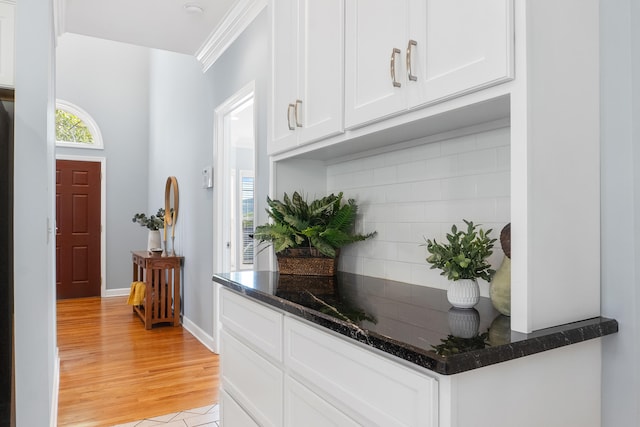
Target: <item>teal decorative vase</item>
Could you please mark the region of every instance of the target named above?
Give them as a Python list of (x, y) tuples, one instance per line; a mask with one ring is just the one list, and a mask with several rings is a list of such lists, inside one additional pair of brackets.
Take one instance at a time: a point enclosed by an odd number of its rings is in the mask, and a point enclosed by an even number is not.
[(505, 256), (500, 267), (496, 272), (490, 285), (490, 298), (495, 309), (503, 315), (510, 316), (511, 294), (511, 260), (509, 257)]

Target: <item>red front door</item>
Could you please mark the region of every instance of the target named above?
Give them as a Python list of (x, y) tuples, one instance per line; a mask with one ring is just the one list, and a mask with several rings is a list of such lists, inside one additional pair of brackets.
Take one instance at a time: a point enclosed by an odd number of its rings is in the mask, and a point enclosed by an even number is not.
[(100, 224), (101, 216), (101, 163), (95, 162), (56, 160), (56, 238), (57, 298), (61, 299), (100, 296), (101, 286)]

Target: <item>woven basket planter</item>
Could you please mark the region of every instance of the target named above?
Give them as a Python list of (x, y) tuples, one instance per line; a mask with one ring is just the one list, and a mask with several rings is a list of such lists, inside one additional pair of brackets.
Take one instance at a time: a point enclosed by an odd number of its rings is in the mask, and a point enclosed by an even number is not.
[(297, 248), (295, 249), (289, 249), (281, 253), (276, 254), (277, 256), (278, 266), (280, 274), (287, 275), (322, 276), (335, 276), (337, 270), (338, 250), (335, 258), (331, 258), (321, 255), (316, 249), (310, 248)]

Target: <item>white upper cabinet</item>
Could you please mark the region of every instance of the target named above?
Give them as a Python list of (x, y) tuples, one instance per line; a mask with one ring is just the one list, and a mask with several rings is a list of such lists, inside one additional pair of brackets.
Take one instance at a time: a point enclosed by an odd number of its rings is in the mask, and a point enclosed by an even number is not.
[(15, 5), (0, 2), (0, 87), (14, 87), (14, 25)]
[(337, 134), (343, 131), (344, 5), (343, 0), (325, 0), (321, 1), (301, 0), (279, 0), (272, 3), (273, 52), (272, 89), (269, 154), (273, 154), (304, 144)]
[(345, 65), (345, 126), (349, 128), (399, 113), (409, 108), (426, 105), (486, 87), (513, 78), (513, 0), (346, 0)]

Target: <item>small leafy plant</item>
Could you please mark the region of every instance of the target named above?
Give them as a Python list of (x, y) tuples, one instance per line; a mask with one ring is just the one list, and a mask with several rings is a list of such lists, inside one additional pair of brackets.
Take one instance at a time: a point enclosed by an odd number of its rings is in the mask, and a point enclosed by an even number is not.
[(137, 213), (132, 217), (132, 222), (137, 223), (144, 227), (148, 228), (150, 230), (158, 230), (164, 228), (164, 220), (165, 210), (162, 208), (160, 208), (155, 215), (148, 216), (144, 213)]
[(442, 269), (441, 275), (446, 276), (449, 280), (470, 279), (480, 278), (490, 282), (495, 272), (486, 259), (493, 254), (492, 249), (496, 240), (489, 237), (492, 229), (485, 231), (481, 229), (471, 221), (463, 220), (467, 226), (467, 231), (459, 230), (454, 224), (451, 229), (451, 233), (446, 234), (447, 243), (439, 243), (435, 240), (425, 239), (427, 250), (430, 254), (425, 260), (431, 264), (431, 269)]
[(291, 198), (285, 193), (282, 201), (267, 198), (268, 207), (267, 212), (272, 222), (256, 227), (254, 237), (259, 243), (270, 242), (274, 247), (275, 253), (282, 253), (289, 249), (300, 248), (314, 248), (326, 257), (335, 258), (337, 249), (354, 242), (360, 241), (373, 237), (376, 232), (363, 235), (354, 233), (353, 229), (358, 208), (354, 199), (350, 199), (343, 203), (343, 192), (336, 195), (332, 194), (308, 203), (298, 192), (294, 192)]

